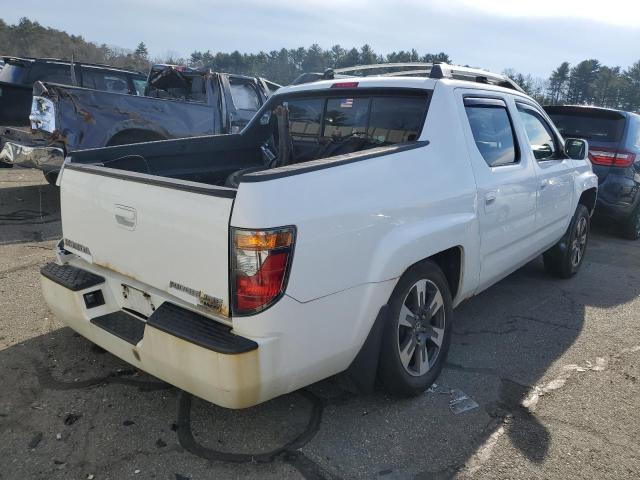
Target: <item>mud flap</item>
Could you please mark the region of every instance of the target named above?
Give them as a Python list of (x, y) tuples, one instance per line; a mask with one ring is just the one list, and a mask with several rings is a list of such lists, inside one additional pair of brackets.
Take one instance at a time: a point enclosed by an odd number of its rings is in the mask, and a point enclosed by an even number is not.
[(378, 365), (380, 354), (381, 342), (385, 324), (389, 314), (389, 307), (385, 304), (381, 308), (371, 329), (362, 347), (353, 361), (346, 371), (351, 380), (362, 393), (373, 393), (377, 375)]

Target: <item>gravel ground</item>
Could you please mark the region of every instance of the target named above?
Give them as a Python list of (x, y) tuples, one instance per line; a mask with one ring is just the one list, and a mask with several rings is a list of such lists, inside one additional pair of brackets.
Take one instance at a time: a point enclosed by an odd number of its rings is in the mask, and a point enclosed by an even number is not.
[[(40, 292), (38, 268), (52, 258), (51, 249), (61, 234), (58, 190), (45, 184), (39, 171), (0, 169), (0, 429), (0, 478), (5, 479), (277, 479), (409, 479), (472, 478), (493, 479), (640, 478), (640, 298), (640, 244), (618, 239), (607, 225), (595, 226), (583, 268), (576, 278), (566, 281), (550, 279), (538, 259), (457, 309), (453, 343), (448, 363), (434, 390), (411, 400), (396, 400), (379, 391), (370, 395), (357, 395), (342, 375), (247, 410), (231, 411), (206, 403), (134, 369), (75, 334), (48, 311)], [(477, 403), (477, 407), (455, 415), (449, 406), (453, 390), (460, 390)]]

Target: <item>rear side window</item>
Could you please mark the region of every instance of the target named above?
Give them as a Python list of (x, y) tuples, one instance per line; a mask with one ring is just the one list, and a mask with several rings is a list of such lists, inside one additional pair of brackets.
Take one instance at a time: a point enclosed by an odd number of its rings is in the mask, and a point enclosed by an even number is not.
[(477, 98), (465, 98), (464, 103), (467, 116), (477, 148), (487, 164), (491, 167), (513, 164), (518, 162), (518, 155), (513, 127), (505, 102), (499, 99)]
[(604, 115), (590, 112), (586, 110), (583, 112), (568, 112), (564, 113), (548, 111), (549, 115), (564, 138), (580, 138), (604, 142), (619, 142), (623, 135), (625, 124), (625, 117), (620, 114), (614, 113), (610, 115)]

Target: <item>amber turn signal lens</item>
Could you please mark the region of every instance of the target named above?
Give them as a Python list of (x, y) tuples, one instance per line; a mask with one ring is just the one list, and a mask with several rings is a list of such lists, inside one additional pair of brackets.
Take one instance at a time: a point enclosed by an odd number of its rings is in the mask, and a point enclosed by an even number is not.
[(260, 251), (263, 250), (272, 250), (282, 248), (287, 248), (291, 246), (293, 242), (293, 235), (291, 231), (262, 232), (256, 231), (247, 231), (237, 230), (235, 236), (235, 248), (242, 250)]

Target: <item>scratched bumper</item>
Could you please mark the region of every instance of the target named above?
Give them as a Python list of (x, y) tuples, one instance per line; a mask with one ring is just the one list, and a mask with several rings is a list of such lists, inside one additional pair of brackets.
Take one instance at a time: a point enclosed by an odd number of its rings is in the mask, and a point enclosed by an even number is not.
[[(133, 283), (130, 279), (101, 268), (91, 268), (93, 274), (102, 276), (104, 282), (75, 290), (64, 286), (45, 275), (41, 276), (42, 289), (45, 300), (55, 315), (74, 330), (89, 340), (134, 366), (186, 391), (218, 405), (229, 408), (247, 408), (284, 392), (276, 390), (269, 383), (277, 353), (277, 338), (250, 338), (258, 347), (239, 353), (227, 354), (218, 352), (154, 327), (147, 320), (141, 339), (134, 344), (96, 325), (92, 320), (116, 312), (122, 312), (123, 302), (121, 291), (123, 282)], [(105, 304), (87, 309), (84, 294), (101, 290)], [(156, 292), (150, 292), (150, 299), (157, 307), (163, 302)]]

